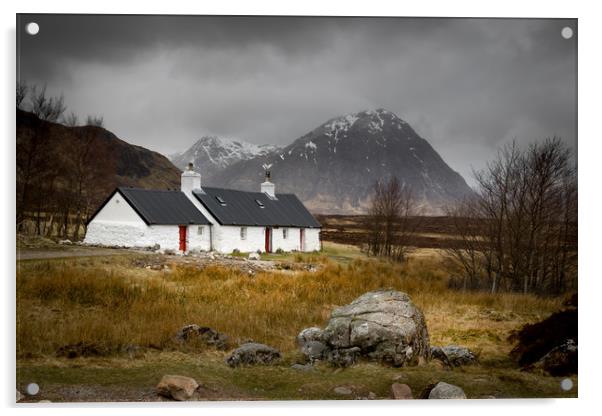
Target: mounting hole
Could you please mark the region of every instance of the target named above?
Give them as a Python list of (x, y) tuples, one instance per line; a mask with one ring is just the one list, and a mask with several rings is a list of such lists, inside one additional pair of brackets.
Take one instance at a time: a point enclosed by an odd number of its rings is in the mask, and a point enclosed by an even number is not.
[(565, 391), (570, 391), (573, 387), (573, 383), (571, 379), (567, 378), (566, 378), (561, 381), (561, 389)]
[(567, 26), (568, 27), (564, 27), (561, 31), (561, 34), (563, 38), (568, 40), (569, 39), (573, 37), (573, 30), (572, 28)]
[(38, 24), (34, 22), (29, 22), (25, 27), (26, 32), (30, 35), (34, 36), (35, 35), (39, 32), (39, 28), (40, 29)]
[(36, 383), (31, 383), (27, 385), (26, 390), (26, 391), (28, 395), (37, 395), (39, 391), (39, 385)]

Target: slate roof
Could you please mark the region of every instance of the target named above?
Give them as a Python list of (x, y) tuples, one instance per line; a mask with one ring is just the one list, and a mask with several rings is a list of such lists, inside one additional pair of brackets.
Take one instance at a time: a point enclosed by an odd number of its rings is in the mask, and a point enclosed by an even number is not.
[[(277, 199), (273, 199), (261, 192), (251, 192), (218, 188), (203, 187), (201, 192), (193, 191), (194, 195), (201, 203), (214, 217), (222, 225), (267, 226), (281, 226), (311, 228), (320, 228), (321, 224), (313, 217), (298, 198), (293, 194), (276, 194)], [(219, 203), (220, 198), (225, 203)]]
[(194, 205), (183, 192), (175, 190), (153, 190), (123, 187), (118, 187), (111, 195), (101, 206), (91, 218), (92, 220), (96, 215), (113, 196), (118, 191), (123, 197), (141, 217), (147, 225), (180, 225), (195, 224), (207, 225), (211, 224), (207, 219)]

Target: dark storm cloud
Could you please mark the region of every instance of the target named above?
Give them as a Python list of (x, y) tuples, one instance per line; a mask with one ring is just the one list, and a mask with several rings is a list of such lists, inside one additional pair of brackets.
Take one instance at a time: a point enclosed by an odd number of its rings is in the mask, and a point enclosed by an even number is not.
[(438, 150), (446, 161), (468, 179), (471, 167), (481, 168), (498, 146), (515, 138), (522, 144), (554, 135), (562, 136), (570, 146), (576, 142), (576, 39), (564, 40), (559, 33), (565, 25), (577, 29), (575, 20), (467, 19), (325, 18), (138, 16), (22, 15), (21, 22), (36, 21), (42, 30), (36, 37), (21, 35), (20, 77), (30, 82), (47, 83), (50, 92), (64, 92), (68, 106), (80, 115), (103, 114), (108, 128), (123, 139), (167, 153), (186, 148), (202, 134), (216, 134), (261, 143), (286, 144), (331, 117), (368, 108), (386, 107), (408, 121)]

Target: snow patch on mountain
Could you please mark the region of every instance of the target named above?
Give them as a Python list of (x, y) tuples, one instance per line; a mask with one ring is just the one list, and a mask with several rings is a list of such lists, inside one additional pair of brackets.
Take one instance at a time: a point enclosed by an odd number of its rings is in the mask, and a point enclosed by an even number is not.
[(258, 145), (246, 142), (242, 140), (215, 136), (204, 136), (195, 142), (189, 149), (182, 153), (176, 155), (171, 159), (174, 164), (181, 169), (185, 169), (186, 165), (191, 162), (201, 170), (203, 174), (211, 176), (212, 174), (237, 162), (243, 160), (248, 160), (257, 157), (264, 156), (280, 149), (274, 145)]
[(311, 140), (309, 141), (305, 144), (306, 149), (307, 148), (310, 148), (315, 150), (317, 147), (317, 145), (313, 142)]

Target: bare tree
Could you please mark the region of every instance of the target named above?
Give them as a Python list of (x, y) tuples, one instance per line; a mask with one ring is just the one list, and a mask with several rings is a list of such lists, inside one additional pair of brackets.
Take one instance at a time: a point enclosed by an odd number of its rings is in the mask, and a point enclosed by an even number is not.
[(104, 118), (101, 116), (96, 116), (88, 115), (87, 118), (85, 125), (88, 126), (104, 127)]
[[(61, 121), (64, 125), (73, 126), (79, 124), (76, 115), (72, 112), (66, 116), (62, 97), (47, 97), (46, 87), (40, 89), (34, 88), (29, 96), (32, 111), (37, 117), (26, 116), (29, 122), (18, 125), (17, 132), (17, 229), (21, 232), (30, 232), (42, 235), (51, 235), (79, 239), (92, 210), (116, 184), (115, 174), (117, 161), (113, 149), (104, 141), (98, 139), (98, 130), (93, 128), (68, 129), (46, 121)], [(103, 125), (103, 117), (89, 117), (88, 124)]]
[(378, 181), (373, 185), (372, 196), (366, 219), (366, 226), (369, 230), (368, 252), (376, 256), (381, 256), (400, 261), (404, 261), (410, 246), (410, 240), (416, 229), (416, 221), (412, 222), (409, 218), (415, 213), (415, 203), (411, 189), (406, 184), (401, 184), (395, 176), (387, 181)]
[[(44, 121), (56, 122), (65, 110), (63, 96), (47, 98), (46, 93), (46, 87), (39, 89), (33, 85), (30, 96), (32, 112), (38, 117), (33, 120), (31, 128), (26, 134), (18, 135), (17, 140), (17, 229), (22, 230), (28, 212), (36, 212), (37, 218), (36, 223), (40, 222), (41, 207), (39, 199), (46, 195), (47, 184), (54, 181), (54, 169), (49, 156), (52, 152), (51, 141), (49, 135), (49, 124)], [(36, 226), (38, 232), (40, 227)]]
[[(504, 290), (543, 293), (554, 293), (564, 290), (575, 282), (576, 272), (576, 172), (571, 166), (571, 154), (557, 137), (541, 143), (534, 144), (521, 151), (516, 144), (507, 145), (498, 153), (498, 157), (483, 170), (475, 173), (477, 184), (476, 196), (463, 207), (451, 214), (456, 230), (464, 245), (461, 249), (449, 249), (448, 253), (463, 269), (466, 274), (466, 285), (475, 288), (490, 285), (491, 291)], [(475, 244), (479, 238), (483, 239), (481, 244)], [(480, 224), (475, 229), (470, 223)]]
[(46, 95), (46, 85), (39, 89), (35, 86), (32, 87), (32, 95), (31, 99), (32, 103), (32, 112), (41, 120), (53, 122), (57, 122), (66, 109), (64, 102), (64, 98), (62, 94), (58, 97), (52, 97), (48, 98)]
[[(485, 282), (487, 276), (491, 276), (490, 269), (491, 269), (489, 260), (491, 260), (490, 245), (485, 243), (484, 238), (484, 228), (477, 211), (477, 206), (474, 202), (474, 197), (469, 197), (455, 205), (446, 209), (446, 213), (452, 222), (456, 243), (451, 245), (445, 249), (450, 259), (459, 267), (461, 275), (459, 280), (463, 290), (479, 287), (481, 286), (480, 282)], [(492, 292), (495, 292), (495, 287), (491, 287)]]
[(23, 81), (18, 81), (16, 85), (16, 106), (18, 109), (22, 109), (22, 105), (29, 91), (29, 86)]
[(70, 112), (67, 116), (63, 116), (62, 123), (66, 126), (71, 127), (75, 127), (79, 125), (79, 121), (78, 117), (74, 112)]

